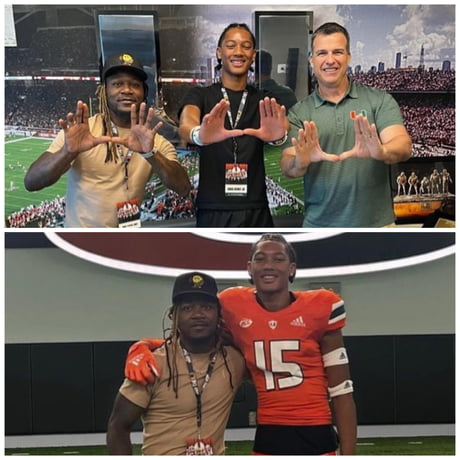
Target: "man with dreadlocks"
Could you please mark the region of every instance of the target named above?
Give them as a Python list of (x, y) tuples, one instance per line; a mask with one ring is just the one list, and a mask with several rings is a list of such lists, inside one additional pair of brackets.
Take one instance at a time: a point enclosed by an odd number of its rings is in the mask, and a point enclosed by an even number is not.
[[(345, 324), (346, 316), (343, 299), (330, 290), (289, 291), (289, 283), (294, 280), (296, 271), (296, 254), (291, 244), (280, 234), (264, 234), (251, 248), (247, 267), (251, 282), (255, 287), (235, 287), (224, 290), (219, 295), (225, 327), (231, 332), (235, 346), (243, 353), (248, 369), (257, 391), (257, 425), (253, 452), (263, 455), (334, 455), (339, 445), (341, 455), (355, 455), (357, 425), (352, 382), (350, 375), (347, 355), (341, 331)], [(147, 381), (155, 380), (150, 366), (155, 364), (148, 350), (148, 339), (143, 339), (143, 345), (139, 343), (133, 345), (132, 351), (143, 358), (139, 363), (133, 361), (134, 357), (130, 352), (127, 359), (126, 376), (137, 379), (140, 374)], [(331, 406), (338, 435), (333, 425)]]
[(78, 100), (75, 113), (69, 113), (65, 119), (58, 120), (62, 130), (50, 146), (30, 167), (24, 179), (26, 189), (30, 191), (40, 190), (57, 182), (62, 175), (67, 172), (66, 212), (65, 227), (113, 227), (122, 226), (116, 210), (135, 206), (139, 207), (144, 195), (145, 186), (153, 173), (157, 174), (165, 186), (184, 196), (190, 192), (190, 182), (186, 172), (177, 159), (177, 153), (173, 145), (158, 133), (161, 122), (152, 127), (155, 109), (146, 107), (147, 85), (147, 75), (140, 60), (129, 53), (118, 53), (107, 58), (101, 70), (101, 83), (98, 87), (99, 113), (90, 118), (88, 105)]
[(175, 282), (172, 295), (173, 306), (168, 310), (171, 321), (170, 334), (163, 345), (153, 352), (159, 377), (151, 384), (145, 386), (126, 379), (119, 390), (108, 425), (107, 440), (109, 454), (133, 454), (130, 439), (131, 427), (141, 417), (144, 427), (143, 455), (224, 455), (224, 432), (230, 413), (233, 399), (239, 386), (245, 377), (245, 360), (235, 348), (223, 345), (220, 332), (221, 310), (217, 295), (217, 285), (213, 278), (201, 272), (191, 272), (180, 275)]

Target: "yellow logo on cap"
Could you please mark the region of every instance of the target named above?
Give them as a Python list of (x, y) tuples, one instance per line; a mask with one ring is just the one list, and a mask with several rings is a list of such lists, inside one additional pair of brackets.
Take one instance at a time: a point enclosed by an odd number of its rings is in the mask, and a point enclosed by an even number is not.
[(194, 288), (200, 288), (202, 287), (204, 283), (204, 279), (199, 275), (194, 275), (191, 280)]
[(128, 65), (132, 65), (134, 61), (133, 57), (131, 55), (127, 54), (123, 54), (121, 57), (123, 64)]

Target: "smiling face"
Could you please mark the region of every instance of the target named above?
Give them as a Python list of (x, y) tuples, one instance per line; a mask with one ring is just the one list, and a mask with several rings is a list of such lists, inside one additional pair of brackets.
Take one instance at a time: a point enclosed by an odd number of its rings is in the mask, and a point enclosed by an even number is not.
[(331, 34), (318, 34), (315, 38), (312, 44), (312, 55), (310, 59), (310, 64), (320, 86), (324, 86), (330, 88), (341, 88), (348, 85), (347, 72), (348, 67), (351, 60), (351, 55), (348, 49), (347, 37), (341, 33), (333, 33)]
[(107, 77), (105, 82), (108, 107), (114, 122), (118, 125), (117, 121), (122, 120), (123, 122), (130, 121), (130, 115), (131, 105), (134, 103), (138, 107), (144, 99), (144, 86), (143, 81), (131, 72), (125, 72), (117, 72)]
[(265, 293), (270, 294), (286, 292), (289, 290), (289, 278), (293, 278), (296, 268), (296, 264), (290, 260), (289, 255), (284, 244), (278, 241), (270, 240), (266, 240), (258, 243), (255, 251), (251, 259), (248, 263), (248, 271), (256, 287), (257, 292), (262, 294)]
[(235, 27), (229, 29), (225, 34), (216, 52), (216, 56), (222, 62), (222, 74), (226, 74), (236, 76), (246, 76), (255, 59), (256, 53), (255, 46), (251, 34), (245, 28)]

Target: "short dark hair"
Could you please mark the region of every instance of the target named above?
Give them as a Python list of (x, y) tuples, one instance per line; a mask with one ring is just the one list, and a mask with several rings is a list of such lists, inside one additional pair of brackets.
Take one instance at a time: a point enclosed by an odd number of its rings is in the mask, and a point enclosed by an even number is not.
[(253, 47), (256, 48), (256, 39), (254, 35), (247, 24), (243, 23), (231, 23), (224, 29), (219, 38), (218, 43), (218, 47), (221, 47), (223, 40), (225, 36), (228, 31), (229, 30), (233, 28), (241, 28), (245, 30), (251, 35), (251, 39), (253, 44)]
[[(283, 245), (288, 256), (290, 263), (296, 263), (296, 253), (291, 243), (286, 240), (283, 235), (279, 234), (271, 233), (265, 233), (252, 245), (249, 254), (249, 260), (251, 261), (254, 255), (257, 250), (257, 246), (262, 242), (268, 241), (272, 241), (280, 243)], [(294, 274), (289, 277), (289, 281), (293, 283), (295, 276), (295, 271)], [(251, 277), (250, 282), (253, 283), (252, 279)]]
[(333, 22), (327, 22), (318, 27), (313, 33), (311, 40), (312, 51), (313, 49), (313, 45), (315, 38), (319, 35), (330, 35), (335, 33), (339, 33), (343, 34), (346, 38), (346, 51), (350, 54), (350, 37), (348, 32), (346, 28), (337, 23)]
[[(256, 46), (256, 39), (254, 35), (247, 24), (243, 23), (231, 23), (224, 29), (219, 38), (218, 43), (218, 47), (221, 47), (225, 36), (227, 32), (231, 29), (236, 28), (240, 28), (245, 30), (250, 34), (252, 43), (255, 50)], [(221, 70), (222, 66), (221, 59), (218, 59), (218, 63), (215, 67), (215, 71), (217, 71)], [(250, 70), (254, 71), (253, 70), (252, 67)]]

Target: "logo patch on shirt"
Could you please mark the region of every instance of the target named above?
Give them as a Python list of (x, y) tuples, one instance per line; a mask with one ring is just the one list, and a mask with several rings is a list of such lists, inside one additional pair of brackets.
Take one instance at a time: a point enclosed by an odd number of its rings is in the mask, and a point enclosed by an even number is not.
[(268, 322), (268, 324), (271, 329), (275, 329), (277, 326), (277, 321), (273, 320), (272, 320)]
[(251, 326), (253, 322), (251, 319), (249, 319), (245, 318), (240, 321), (239, 326), (243, 328), (247, 328)]
[(306, 327), (306, 325), (303, 320), (302, 316), (299, 316), (290, 322), (290, 325), (304, 327)]
[[(353, 121), (355, 119), (358, 114), (357, 115), (356, 111), (350, 111), (350, 117)], [(364, 109), (360, 111), (360, 114), (364, 116), (362, 117), (367, 117), (367, 113)]]

